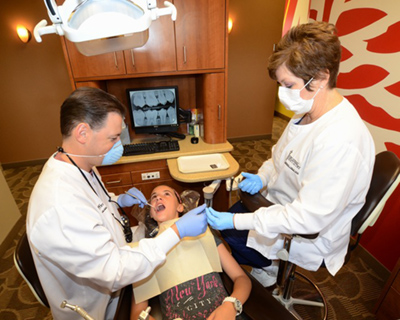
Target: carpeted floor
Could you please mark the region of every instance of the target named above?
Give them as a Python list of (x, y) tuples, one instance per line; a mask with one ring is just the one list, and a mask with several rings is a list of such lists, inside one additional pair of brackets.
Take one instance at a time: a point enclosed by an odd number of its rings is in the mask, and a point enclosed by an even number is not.
[[(371, 257), (362, 247), (358, 247), (353, 253), (350, 261), (339, 272), (334, 278), (325, 269), (321, 269), (316, 272), (300, 271), (318, 284), (328, 301), (328, 319), (346, 320), (375, 319), (371, 311), (390, 273)], [(36, 301), (26, 284), (15, 269), (13, 262), (13, 253), (17, 242), (25, 231), (26, 226), (22, 225), (18, 234), (13, 243), (0, 258), (0, 320), (52, 319), (50, 312)], [(232, 142), (235, 150), (231, 153), (239, 163), (242, 171), (255, 172), (262, 163), (270, 157), (271, 147), (277, 140), (286, 125), (286, 121), (275, 117), (272, 138), (268, 139), (237, 142)], [(41, 170), (41, 166), (34, 166), (3, 170), (4, 174), (22, 215), (26, 216), (27, 204), (33, 186)], [(316, 320), (321, 318), (321, 309), (314, 307), (302, 307), (297, 309), (304, 319)], [(310, 293), (310, 286), (297, 282), (296, 292), (301, 295)]]

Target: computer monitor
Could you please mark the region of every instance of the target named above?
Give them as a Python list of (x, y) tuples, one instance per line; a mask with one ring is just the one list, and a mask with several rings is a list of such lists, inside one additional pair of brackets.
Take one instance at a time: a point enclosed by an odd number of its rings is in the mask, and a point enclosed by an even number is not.
[(178, 93), (178, 86), (165, 86), (163, 87), (139, 88), (127, 89), (128, 101), (132, 127), (137, 134), (165, 134), (178, 131), (179, 126), (178, 112), (179, 108)]

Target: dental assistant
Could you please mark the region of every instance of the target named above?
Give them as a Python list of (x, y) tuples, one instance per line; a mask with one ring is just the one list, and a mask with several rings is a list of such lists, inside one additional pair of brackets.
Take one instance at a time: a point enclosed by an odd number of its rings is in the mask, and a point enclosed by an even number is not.
[(266, 287), (275, 283), (276, 276), (270, 266), (272, 260), (277, 259), (276, 254), (283, 246), (282, 233), (293, 234), (320, 234), (315, 240), (300, 239), (296, 238), (292, 240), (289, 260), (303, 268), (316, 271), (323, 263), (332, 275), (336, 274), (343, 264), (350, 238), (351, 221), (364, 204), (372, 174), (375, 156), (374, 142), (367, 128), (351, 103), (335, 89), (341, 55), (341, 46), (334, 25), (322, 21), (295, 26), (281, 39), (269, 61), (268, 69), (270, 77), (279, 83), (279, 99), (284, 106), (295, 113), (277, 143), (272, 149), (272, 157), (260, 167), (257, 174), (242, 173), (245, 179), (238, 185), (241, 190), (253, 194), (260, 191), (274, 205), (262, 208), (251, 214), (238, 203), (230, 211), (244, 214), (221, 213), (207, 208), (208, 222), (212, 227), (222, 231), (222, 235), (232, 248), (233, 254), (239, 263), (253, 266), (252, 274)]
[(99, 89), (91, 88), (78, 88), (62, 103), (60, 118), (62, 138), (62, 146), (48, 160), (33, 190), (29, 203), (26, 227), (33, 258), (54, 319), (82, 319), (77, 313), (60, 307), (62, 301), (79, 306), (88, 312), (93, 319), (113, 319), (121, 288), (145, 278), (159, 265), (165, 261), (166, 253), (185, 236), (196, 236), (205, 232), (207, 225), (203, 207), (196, 208), (180, 219), (158, 238), (140, 240), (138, 248), (131, 248), (126, 244), (132, 241), (133, 233), (126, 215), (118, 212), (118, 208), (136, 204), (142, 206), (147, 202), (141, 191), (133, 188), (128, 191), (136, 198), (124, 194), (118, 197), (108, 193), (95, 170), (95, 166), (115, 163), (122, 155), (123, 149), (120, 139), (125, 108), (115, 97)]

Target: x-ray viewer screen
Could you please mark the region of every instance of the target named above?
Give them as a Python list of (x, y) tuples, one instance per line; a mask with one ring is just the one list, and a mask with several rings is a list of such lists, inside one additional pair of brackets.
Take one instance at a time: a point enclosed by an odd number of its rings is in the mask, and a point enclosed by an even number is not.
[(163, 87), (139, 89), (127, 89), (128, 101), (130, 105), (130, 112), (132, 120), (132, 126), (136, 133), (166, 133), (175, 131), (179, 128), (178, 117), (178, 88), (174, 86), (172, 87)]

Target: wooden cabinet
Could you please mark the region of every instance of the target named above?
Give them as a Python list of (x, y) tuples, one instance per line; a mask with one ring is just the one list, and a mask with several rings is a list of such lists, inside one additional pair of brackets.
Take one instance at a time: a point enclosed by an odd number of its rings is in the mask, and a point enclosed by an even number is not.
[[(88, 57), (80, 54), (73, 43), (63, 39), (64, 52), (72, 83), (75, 88), (86, 86), (98, 87), (115, 95), (123, 104), (127, 105), (126, 88), (152, 87), (170, 85), (175, 85), (179, 87), (180, 107), (184, 109), (200, 108), (204, 116), (204, 141), (213, 144), (226, 142), (227, 64), (227, 0), (174, 0), (177, 11), (177, 19), (174, 23), (169, 16), (163, 16), (152, 22), (149, 31), (149, 40), (143, 47)], [(157, 0), (158, 6), (163, 7), (162, 0)], [(182, 125), (181, 132), (186, 133), (186, 126)]]
[(214, 144), (215, 143), (222, 143), (226, 141), (226, 105), (225, 101), (226, 93), (225, 73), (210, 73), (203, 76), (200, 92), (202, 93), (200, 96), (202, 100), (201, 104), (203, 107), (203, 114), (205, 126), (208, 128), (212, 128), (212, 130), (206, 130), (204, 133), (204, 140), (208, 143)]
[[(204, 203), (204, 199), (202, 190), (204, 186), (212, 182), (190, 183), (186, 183), (174, 180), (170, 174), (166, 160), (155, 160), (151, 161), (105, 166), (96, 167), (101, 176), (103, 182), (109, 192), (113, 192), (117, 195), (121, 194), (133, 187), (137, 188), (148, 198), (150, 198), (151, 191), (157, 186), (165, 184), (175, 189), (180, 193), (185, 190), (194, 190), (200, 193), (200, 203)], [(223, 182), (214, 196), (213, 208), (220, 211), (227, 211), (229, 204), (229, 194), (226, 190), (225, 182)], [(158, 171), (160, 178), (148, 180), (144, 180), (141, 175)], [(128, 208), (124, 211), (128, 214), (132, 211)], [(131, 219), (131, 224), (136, 225), (136, 221)]]
[[(225, 0), (176, 0), (174, 4), (177, 8), (177, 19), (174, 23), (169, 16), (164, 16), (153, 22), (149, 29), (149, 40), (143, 47), (88, 57), (79, 53), (74, 44), (64, 39), (67, 58), (74, 79), (78, 79), (113, 77), (132, 74), (147, 74), (165, 72), (188, 71), (194, 71), (212, 69), (224, 69), (226, 64), (225, 58), (226, 54), (226, 11)], [(163, 7), (162, 1), (158, 0), (158, 6)]]
[[(158, 72), (169, 72), (176, 71), (175, 37), (174, 34), (174, 24), (170, 17), (171, 16), (164, 16), (152, 22), (149, 32), (149, 38), (146, 44), (142, 47), (124, 51), (125, 65), (127, 74), (138, 74)], [(158, 7), (163, 7), (162, 1), (158, 0)]]
[(177, 62), (178, 70), (192, 70), (207, 69), (224, 68), (225, 64), (225, 45), (226, 19), (225, 0), (201, 0), (195, 1), (179, 0), (175, 0), (173, 4), (177, 7), (178, 17), (175, 23), (177, 58)]
[(64, 38), (65, 44), (65, 49), (67, 53), (67, 62), (69, 63), (72, 74), (72, 76), (75, 80), (81, 78), (87, 78), (109, 76), (117, 76), (126, 74), (124, 55), (123, 52), (114, 52), (90, 57), (82, 55), (76, 48), (74, 44)]
[(389, 320), (400, 319), (400, 307), (399, 303), (400, 299), (400, 259), (399, 259), (391, 275), (386, 284), (376, 305), (375, 304), (374, 312), (378, 320)]
[[(71, 67), (72, 72), (74, 79), (81, 79), (95, 77), (103, 77), (123, 75), (139, 73), (166, 72), (176, 71), (175, 39), (174, 34), (174, 26), (173, 22), (169, 16), (164, 16), (153, 22), (149, 29), (149, 38), (147, 42), (144, 46), (137, 48), (94, 56), (84, 56), (76, 49), (75, 45), (67, 40), (65, 40), (68, 61)], [(162, 1), (158, 0), (158, 6), (163, 7)]]

